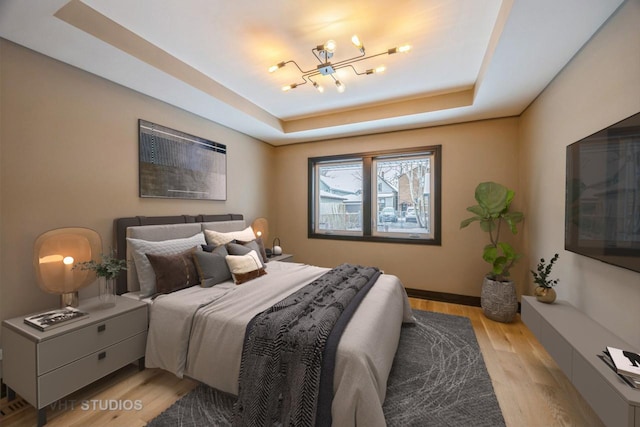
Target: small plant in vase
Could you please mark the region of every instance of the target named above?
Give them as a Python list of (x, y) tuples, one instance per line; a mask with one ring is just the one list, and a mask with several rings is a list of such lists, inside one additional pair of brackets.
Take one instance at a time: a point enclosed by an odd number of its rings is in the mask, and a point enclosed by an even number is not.
[(553, 266), (560, 256), (556, 253), (550, 260), (548, 264), (546, 264), (545, 259), (541, 258), (539, 263), (538, 263), (536, 271), (530, 270), (534, 278), (534, 282), (537, 286), (535, 292), (536, 297), (539, 301), (547, 303), (553, 303), (556, 298), (556, 293), (553, 288), (559, 281), (559, 279), (550, 279), (549, 277)]
[(112, 255), (101, 254), (101, 262), (97, 262), (93, 260), (75, 264), (73, 268), (77, 268), (81, 270), (90, 270), (95, 272), (100, 281), (100, 290), (99, 297), (102, 302), (107, 305), (115, 305), (116, 286), (115, 281), (121, 271), (127, 270), (127, 264), (126, 260), (117, 258)]

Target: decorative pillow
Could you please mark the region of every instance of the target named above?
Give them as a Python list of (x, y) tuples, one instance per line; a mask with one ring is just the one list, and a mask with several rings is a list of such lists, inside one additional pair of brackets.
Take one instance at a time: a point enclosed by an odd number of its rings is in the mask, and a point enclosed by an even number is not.
[[(242, 240), (237, 240), (236, 242), (245, 246), (250, 247), (260, 254), (263, 262), (263, 264), (269, 262), (266, 252), (263, 241), (261, 237), (257, 237), (256, 239), (250, 242), (240, 241)], [(255, 243), (255, 246), (248, 246), (252, 243)]]
[(234, 280), (237, 285), (241, 284), (258, 277), (267, 274), (264, 267), (263, 267), (258, 254), (253, 250), (245, 255), (228, 255), (225, 257)]
[[(229, 255), (245, 255), (254, 250), (257, 254), (261, 253), (258, 245), (255, 241), (251, 241), (243, 244), (231, 242), (226, 245), (227, 250)], [(260, 263), (261, 267), (267, 267), (259, 254), (258, 256)]]
[(211, 287), (217, 284), (231, 279), (232, 277), (225, 258), (228, 254), (226, 247), (222, 245), (215, 248), (212, 252), (198, 251), (193, 253), (195, 263), (200, 280), (200, 285), (203, 287)]
[(255, 239), (256, 237), (251, 227), (248, 227), (241, 231), (227, 232), (219, 232), (212, 230), (204, 230), (205, 235), (207, 244), (217, 246), (226, 244), (235, 240), (250, 241)]
[(161, 241), (149, 241), (131, 238), (126, 238), (133, 257), (140, 287), (140, 298), (150, 297), (155, 294), (156, 277), (152, 267), (146, 254), (163, 255), (173, 255), (206, 243), (202, 232), (188, 238), (176, 239)]
[(198, 273), (195, 266), (192, 255), (196, 249), (192, 249), (178, 254), (169, 255), (146, 254), (155, 274), (156, 280), (156, 293), (169, 293), (195, 285), (199, 283)]

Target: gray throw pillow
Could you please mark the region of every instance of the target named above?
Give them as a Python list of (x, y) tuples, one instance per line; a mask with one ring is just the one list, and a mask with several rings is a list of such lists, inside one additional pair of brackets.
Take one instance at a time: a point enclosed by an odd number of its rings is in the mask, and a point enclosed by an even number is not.
[(225, 245), (217, 246), (212, 252), (199, 251), (194, 253), (194, 260), (200, 279), (200, 285), (203, 287), (211, 287), (215, 285), (231, 279), (232, 277), (225, 258), (228, 253)]

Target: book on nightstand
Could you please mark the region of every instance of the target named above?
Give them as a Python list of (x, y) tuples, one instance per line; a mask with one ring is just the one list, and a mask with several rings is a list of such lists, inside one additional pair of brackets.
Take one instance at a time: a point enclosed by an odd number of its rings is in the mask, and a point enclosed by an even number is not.
[[(615, 372), (630, 386), (637, 389), (640, 389), (640, 377), (633, 375), (629, 375), (625, 373), (624, 368), (621, 371), (618, 367), (619, 363), (621, 367), (626, 362), (619, 360), (617, 365), (612, 355), (612, 350), (614, 350), (613, 353), (619, 359), (622, 354), (622, 350), (610, 347), (607, 347), (599, 357)], [(634, 354), (636, 353), (630, 352), (628, 352)]]
[(66, 308), (52, 310), (27, 317), (24, 319), (24, 323), (41, 331), (46, 331), (57, 327), (62, 326), (87, 317), (89, 313), (70, 307), (64, 307)]

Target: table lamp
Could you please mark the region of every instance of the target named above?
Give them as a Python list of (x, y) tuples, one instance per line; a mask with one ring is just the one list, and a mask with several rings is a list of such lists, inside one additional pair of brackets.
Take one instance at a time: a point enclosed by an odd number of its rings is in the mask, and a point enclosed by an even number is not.
[(268, 222), (266, 218), (258, 218), (253, 221), (251, 226), (256, 236), (257, 237), (261, 237), (263, 241), (267, 241), (269, 231), (268, 228)]
[(78, 307), (78, 290), (91, 283), (96, 279), (95, 271), (89, 270), (73, 269), (76, 264), (92, 260), (99, 262), (102, 246), (100, 235), (92, 229), (76, 227), (55, 229), (42, 234), (35, 240), (33, 262), (36, 273), (37, 281), (41, 289), (49, 293), (61, 294), (61, 307)]

